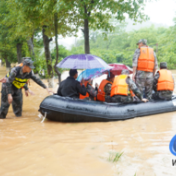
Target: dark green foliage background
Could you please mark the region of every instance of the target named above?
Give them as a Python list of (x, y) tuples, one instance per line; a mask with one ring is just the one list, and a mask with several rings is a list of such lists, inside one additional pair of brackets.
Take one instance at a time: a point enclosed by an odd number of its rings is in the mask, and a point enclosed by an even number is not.
[[(176, 26), (174, 26), (167, 28), (162, 27), (156, 28), (152, 25), (150, 27), (132, 31), (128, 32), (125, 31), (125, 27), (121, 26), (121, 30), (116, 30), (105, 37), (102, 33), (94, 33), (93, 37), (90, 37), (91, 54), (92, 54), (96, 55), (100, 57), (108, 63), (123, 63), (127, 65), (132, 67), (132, 61), (134, 52), (137, 47), (136, 43), (137, 43), (138, 40), (143, 38), (147, 39), (149, 47), (153, 47), (157, 55), (158, 61), (158, 62), (162, 62), (164, 61), (168, 63), (169, 70), (170, 69), (175, 69), (176, 67), (176, 38), (175, 40), (176, 32)], [(77, 54), (82, 53), (84, 52), (83, 41), (84, 40), (79, 40), (77, 43), (77, 47), (73, 47), (71, 51), (72, 54)]]

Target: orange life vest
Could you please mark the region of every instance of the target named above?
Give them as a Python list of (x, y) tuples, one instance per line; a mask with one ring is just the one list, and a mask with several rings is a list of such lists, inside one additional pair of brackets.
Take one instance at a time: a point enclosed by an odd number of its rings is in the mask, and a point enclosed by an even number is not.
[(23, 63), (21, 63), (16, 66), (18, 66), (22, 67), (23, 65)]
[(112, 85), (112, 82), (111, 82), (107, 80), (102, 80), (102, 81), (99, 87), (97, 96), (97, 100), (101, 101), (105, 101), (105, 95), (106, 95), (104, 90), (104, 86), (105, 88), (106, 84), (108, 84), (108, 83)]
[(133, 91), (131, 89), (130, 91), (131, 97), (135, 97), (135, 95)]
[(157, 87), (157, 91), (169, 90), (172, 91), (174, 90), (174, 81), (172, 75), (173, 74), (169, 71), (165, 69), (163, 69), (159, 71), (160, 76), (158, 80)]
[[(89, 93), (87, 91), (85, 96), (81, 94), (79, 94), (79, 99), (84, 99), (88, 97), (89, 97)], [(85, 85), (86, 88), (88, 84), (90, 85), (88, 81), (85, 81), (84, 85)], [(94, 101), (96, 101), (96, 97), (94, 97)], [(81, 83), (81, 85), (82, 85), (82, 84)]]
[[(89, 97), (89, 93), (87, 92), (86, 91), (86, 95), (79, 94), (79, 99), (84, 99), (88, 97)], [(87, 87), (88, 81), (85, 81), (84, 84), (85, 87)], [(81, 84), (82, 86), (82, 83)]]
[(146, 47), (141, 47), (140, 50), (140, 55), (138, 59), (138, 63), (137, 70), (139, 70), (149, 72), (153, 72), (155, 63), (154, 52), (152, 48)]
[(111, 97), (115, 95), (122, 95), (126, 96), (130, 94), (131, 94), (132, 98), (133, 97), (135, 96), (132, 90), (130, 92), (128, 84), (127, 85), (126, 80), (128, 76), (126, 75), (121, 75), (116, 77), (115, 78), (111, 88)]

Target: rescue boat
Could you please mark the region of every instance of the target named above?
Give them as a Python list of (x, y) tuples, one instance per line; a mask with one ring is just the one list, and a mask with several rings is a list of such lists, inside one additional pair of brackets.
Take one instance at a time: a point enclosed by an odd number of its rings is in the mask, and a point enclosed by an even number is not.
[(53, 121), (66, 122), (103, 122), (121, 120), (131, 119), (132, 118), (146, 116), (156, 114), (169, 112), (176, 111), (176, 95), (173, 95), (172, 100), (168, 101), (157, 101), (144, 103), (142, 102), (128, 104), (116, 103), (110, 103), (94, 101), (88, 101), (79, 99), (75, 99), (67, 97), (61, 97), (57, 95), (52, 95), (47, 97), (42, 101), (40, 105), (39, 112), (48, 119)]

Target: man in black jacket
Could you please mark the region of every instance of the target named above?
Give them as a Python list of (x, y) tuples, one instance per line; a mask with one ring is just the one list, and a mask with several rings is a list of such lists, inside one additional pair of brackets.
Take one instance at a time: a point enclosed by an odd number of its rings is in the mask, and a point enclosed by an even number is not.
[(76, 80), (77, 76), (78, 78), (78, 73), (76, 69), (72, 69), (69, 71), (69, 75), (71, 75), (65, 80), (60, 83), (57, 93), (59, 96), (70, 97), (75, 98), (79, 98), (79, 94), (86, 95), (86, 89), (84, 85), (81, 86), (80, 84), (81, 83)]

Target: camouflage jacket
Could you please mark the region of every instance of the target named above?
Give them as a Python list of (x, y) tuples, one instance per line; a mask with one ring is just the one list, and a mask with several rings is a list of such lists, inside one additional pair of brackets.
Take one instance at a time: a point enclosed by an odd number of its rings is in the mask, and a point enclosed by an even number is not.
[(95, 96), (96, 98), (98, 90), (93, 88), (89, 83), (86, 88), (88, 93), (89, 93), (89, 97), (92, 99), (94, 99)]
[[(109, 83), (105, 85), (104, 90), (106, 96), (109, 96), (111, 92), (111, 90), (112, 84)], [(109, 80), (108, 80), (108, 81), (112, 82)]]
[(129, 77), (126, 79), (126, 81), (128, 85), (130, 90), (132, 90), (135, 95), (141, 100), (142, 100), (142, 95), (140, 91), (137, 87), (133, 80)]
[[(12, 85), (14, 84), (12, 84), (14, 80), (16, 77), (19, 78), (23, 79), (27, 78), (31, 79), (37, 83), (39, 85), (44, 88), (46, 88), (46, 85), (38, 78), (34, 75), (33, 71), (32, 71), (29, 73), (23, 73), (22, 70), (22, 66), (21, 68), (17, 67), (14, 67), (11, 71), (8, 78), (7, 77), (7, 82), (5, 84), (7, 92), (7, 94), (11, 94), (12, 92), (12, 88), (13, 90), (18, 89), (14, 86)], [(28, 88), (27, 85), (24, 86), (25, 90), (29, 89)], [(20, 71), (17, 70), (21, 69), (20, 70)]]

